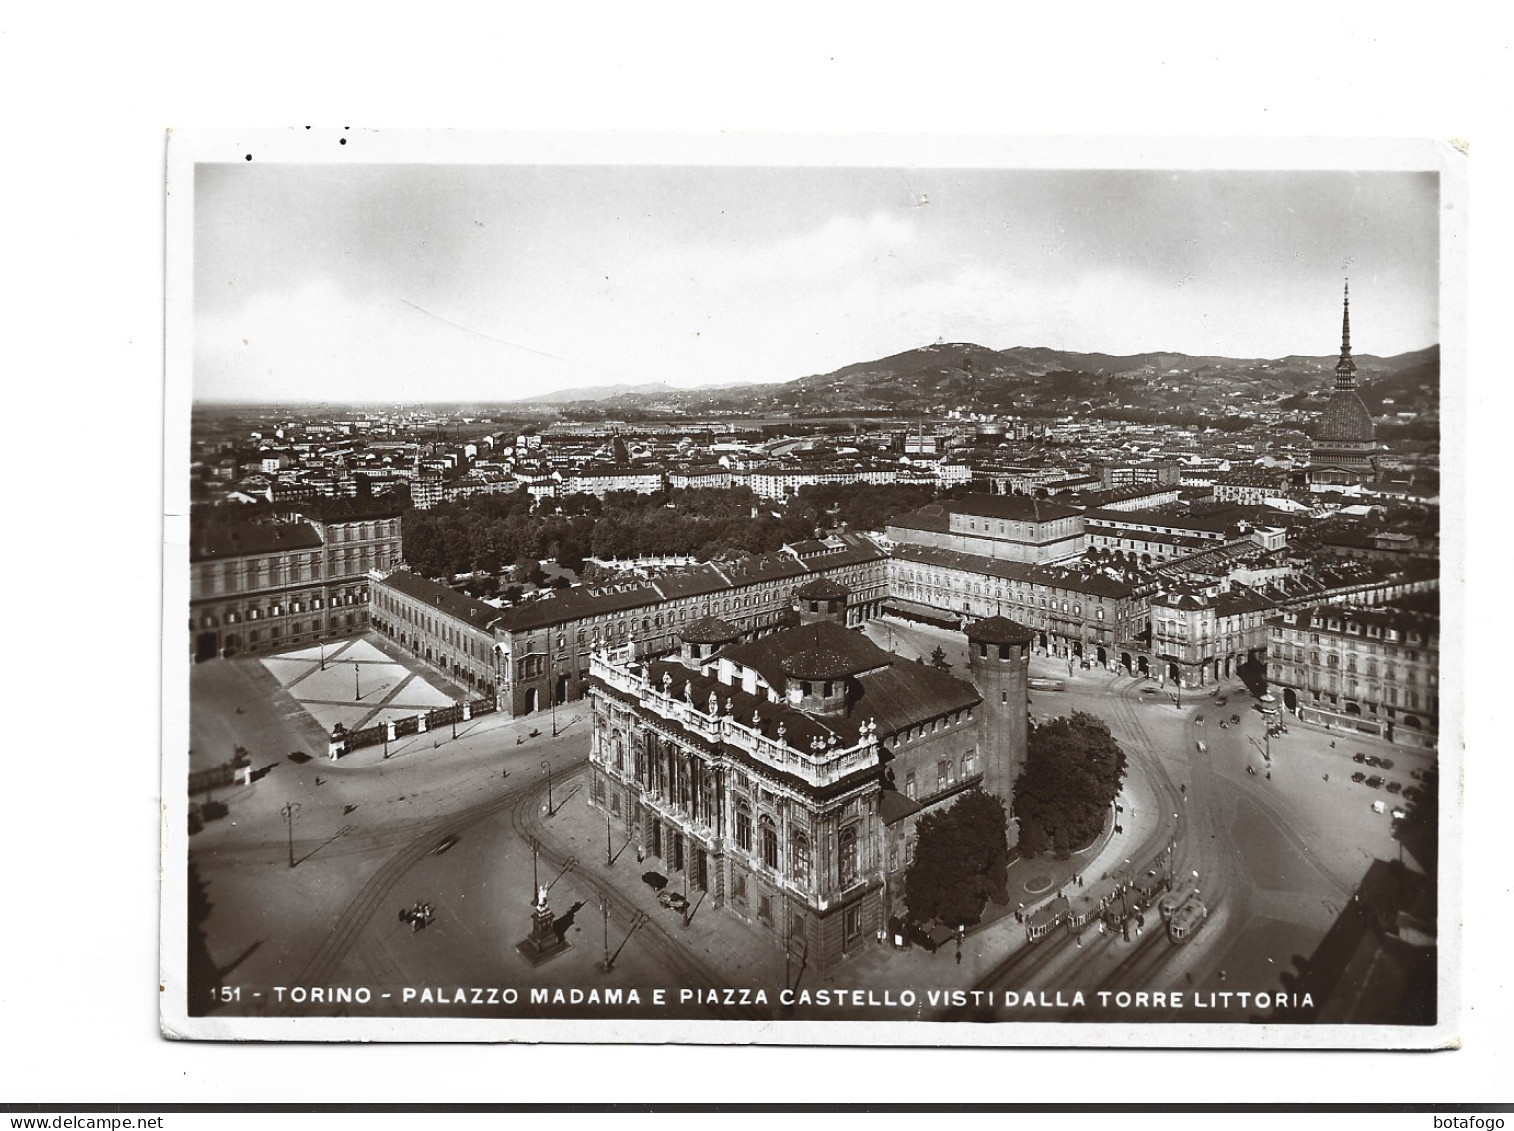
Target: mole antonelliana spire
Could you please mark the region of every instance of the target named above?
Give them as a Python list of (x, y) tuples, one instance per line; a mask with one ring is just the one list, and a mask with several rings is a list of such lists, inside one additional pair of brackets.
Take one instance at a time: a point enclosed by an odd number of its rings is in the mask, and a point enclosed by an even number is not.
[(1356, 366), (1351, 355), (1350, 332), (1349, 279), (1345, 284), (1341, 353), (1336, 368), (1336, 389), (1350, 390), (1355, 388), (1355, 378)]
[(1346, 285), (1343, 312), (1341, 353), (1335, 368), (1335, 383), (1328, 403), (1319, 420), (1311, 447), (1314, 463), (1324, 466), (1342, 469), (1356, 479), (1371, 475), (1373, 455), (1376, 451), (1375, 430), (1370, 413), (1356, 391), (1356, 365), (1351, 354), (1350, 331), (1349, 280)]

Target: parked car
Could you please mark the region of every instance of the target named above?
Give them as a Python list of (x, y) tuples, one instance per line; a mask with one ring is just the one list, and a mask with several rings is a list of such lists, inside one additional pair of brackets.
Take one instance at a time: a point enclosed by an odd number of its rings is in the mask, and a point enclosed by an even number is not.
[(1383, 783), (1383, 779), (1377, 775), (1372, 775), (1366, 779), (1366, 784), (1373, 789), (1378, 789), (1382, 787)]
[(1366, 776), (1364, 772), (1358, 771), (1352, 774), (1351, 780), (1356, 783), (1361, 783), (1366, 780)]
[(1418, 786), (1409, 786), (1403, 790), (1402, 795), (1406, 801), (1416, 802), (1423, 797), (1423, 792)]
[(1392, 770), (1395, 763), (1389, 758), (1384, 757), (1379, 760), (1378, 764), (1383, 770)]
[(1361, 752), (1358, 752), (1353, 755), (1353, 761), (1360, 764), (1366, 762), (1367, 758), (1365, 754)]
[(1387, 782), (1386, 788), (1389, 793), (1400, 793), (1403, 787), (1401, 783), (1395, 780)]
[(1377, 767), (1381, 765), (1379, 758), (1374, 755), (1368, 755), (1365, 760), (1367, 765)]

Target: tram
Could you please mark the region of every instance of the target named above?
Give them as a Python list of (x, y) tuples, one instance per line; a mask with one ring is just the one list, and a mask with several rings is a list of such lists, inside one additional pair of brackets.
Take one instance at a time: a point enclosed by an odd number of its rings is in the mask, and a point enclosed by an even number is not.
[(1173, 911), (1167, 922), (1168, 935), (1173, 944), (1184, 945), (1207, 919), (1207, 909), (1195, 892)]
[(1027, 920), (1026, 925), (1027, 940), (1033, 943), (1037, 942), (1066, 921), (1070, 907), (1069, 902), (1065, 896), (1058, 895), (1047, 904), (1033, 913)]

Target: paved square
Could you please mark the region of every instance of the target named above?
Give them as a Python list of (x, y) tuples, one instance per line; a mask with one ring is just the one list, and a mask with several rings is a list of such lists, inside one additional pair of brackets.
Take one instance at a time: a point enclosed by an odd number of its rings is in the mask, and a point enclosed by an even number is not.
[(457, 700), (423, 676), (413, 672), (365, 639), (354, 639), (324, 646), (305, 647), (266, 657), (259, 661), (309, 716), (328, 734), (338, 722), (350, 730), (378, 722), (412, 716), (437, 707), (450, 705)]

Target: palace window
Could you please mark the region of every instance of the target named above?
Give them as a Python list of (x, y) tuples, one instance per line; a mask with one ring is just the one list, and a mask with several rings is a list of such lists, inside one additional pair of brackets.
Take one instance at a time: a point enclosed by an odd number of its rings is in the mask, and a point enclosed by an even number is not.
[(744, 851), (750, 852), (752, 847), (752, 825), (750, 812), (745, 802), (738, 802), (736, 814), (736, 831), (738, 846)]
[(764, 814), (760, 820), (761, 854), (764, 865), (776, 871), (779, 862), (777, 830), (771, 816)]
[(795, 832), (791, 838), (791, 847), (790, 854), (793, 878), (796, 882), (803, 883), (809, 881), (810, 871), (810, 847), (808, 839), (803, 832)]
[(858, 856), (857, 831), (855, 826), (849, 826), (841, 831), (838, 840), (838, 876), (840, 884), (844, 887), (850, 884), (857, 878), (859, 865)]
[(862, 907), (860, 903), (847, 909), (844, 916), (845, 932), (845, 942), (849, 944), (857, 942), (862, 934)]

